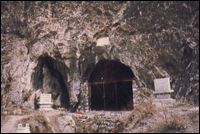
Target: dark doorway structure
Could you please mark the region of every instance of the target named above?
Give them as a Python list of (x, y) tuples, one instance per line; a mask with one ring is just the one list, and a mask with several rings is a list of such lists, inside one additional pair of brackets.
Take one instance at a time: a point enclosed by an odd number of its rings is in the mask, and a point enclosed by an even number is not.
[(127, 66), (117, 61), (111, 60), (102, 60), (97, 63), (97, 64), (91, 74), (89, 80), (88, 86), (89, 106), (89, 110), (99, 110), (112, 111), (129, 110), (133, 110), (133, 98), (132, 85), (132, 81), (134, 77), (134, 75), (131, 69)]

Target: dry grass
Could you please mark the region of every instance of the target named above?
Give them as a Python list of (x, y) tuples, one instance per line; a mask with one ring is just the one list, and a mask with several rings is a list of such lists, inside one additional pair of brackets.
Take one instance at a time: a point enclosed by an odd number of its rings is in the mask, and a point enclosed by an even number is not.
[(94, 130), (91, 126), (92, 124), (96, 124), (96, 120), (93, 120), (92, 123), (86, 122), (82, 122), (78, 121), (77, 116), (76, 118), (73, 114), (72, 116), (73, 120), (74, 120), (76, 125), (75, 132), (76, 133), (102, 133), (100, 129)]
[[(118, 119), (119, 120), (112, 121), (112, 125), (108, 127), (108, 125), (107, 127), (105, 121), (109, 122), (106, 119), (98, 117), (98, 116), (94, 118), (79, 118), (72, 114), (72, 117), (75, 122), (75, 133), (121, 133), (125, 132), (124, 131), (128, 132), (135, 131), (133, 132), (152, 133), (150, 132), (157, 133), (167, 133), (176, 132), (180, 133), (185, 132), (191, 132), (194, 130), (185, 130), (192, 124), (190, 123), (197, 124), (198, 124), (198, 113), (194, 112), (195, 113), (188, 113), (186, 118), (179, 115), (178, 115), (176, 111), (174, 115), (173, 113), (175, 112), (170, 112), (168, 111), (173, 110), (168, 107), (161, 107), (161, 109), (157, 109), (154, 104), (152, 104), (151, 101), (141, 102), (139, 106), (135, 106), (135, 108), (131, 113), (126, 119), (122, 121)], [(65, 113), (60, 113), (56, 115), (51, 116), (50, 118), (46, 120), (45, 116), (41, 113), (37, 113), (35, 116), (31, 116), (23, 119), (18, 123), (22, 123), (24, 125), (29, 122), (31, 129), (31, 133), (52, 133), (55, 129), (57, 133), (58, 132), (63, 132), (59, 130), (58, 130), (60, 126), (59, 125), (59, 120), (56, 118), (64, 116), (69, 114)], [(194, 132), (198, 131), (198, 130), (197, 126)], [(86, 119), (84, 122), (79, 119)], [(51, 128), (52, 125), (54, 129)], [(183, 110), (179, 110), (177, 111), (181, 111)]]
[(177, 132), (181, 133), (185, 132), (185, 125), (183, 120), (181, 120), (181, 118), (176, 115), (172, 115), (171, 118), (167, 118), (162, 120), (161, 123), (159, 123), (158, 127), (154, 130), (153, 131), (153, 132), (160, 133), (170, 133)]
[(112, 133), (123, 133), (124, 127), (125, 122), (121, 121), (119, 122), (118, 122), (116, 126), (112, 129)]
[(193, 112), (193, 113), (188, 114), (189, 117), (193, 124), (194, 123), (199, 123), (199, 113), (197, 113)]
[(1, 114), (1, 127), (5, 121), (6, 117), (6, 115), (5, 114)]
[(49, 125), (53, 126), (54, 129), (56, 129), (56, 132), (61, 133), (62, 133), (62, 132), (59, 125), (60, 124), (58, 120), (58, 118), (63, 116), (68, 115), (66, 113), (62, 114), (64, 113), (59, 113), (61, 114), (51, 116), (49, 119), (50, 119)]
[[(73, 121), (74, 120), (76, 125), (75, 129), (75, 133), (83, 133), (83, 131), (87, 133), (89, 133), (87, 129), (85, 127), (85, 123), (78, 121), (77, 116), (76, 118), (73, 114), (72, 117)], [(84, 129), (83, 130), (83, 128), (84, 128)]]
[(146, 103), (141, 103), (141, 105), (137, 106), (135, 106), (135, 108), (130, 115), (129, 115), (127, 120), (133, 125), (133, 127), (129, 129), (132, 129), (137, 128), (135, 127), (143, 124), (142, 121), (144, 118), (148, 118), (152, 117), (155, 113), (156, 112), (155, 107), (155, 105), (154, 105), (150, 102)]
[(135, 108), (132, 112), (128, 117), (129, 122), (130, 121), (133, 121), (135, 117), (139, 117), (141, 119), (152, 117), (150, 116), (153, 115), (155, 112), (155, 105), (154, 105), (150, 102), (148, 103), (142, 103), (141, 105), (137, 106), (135, 106)]
[(52, 133), (51, 127), (48, 125), (48, 122), (43, 115), (39, 114), (38, 115), (30, 116), (26, 118), (22, 118), (24, 119), (18, 121), (18, 125), (20, 123), (22, 123), (23, 127), (26, 123), (29, 123), (30, 127), (31, 134), (32, 133)]
[[(73, 120), (74, 120), (76, 125), (75, 132), (76, 133), (98, 133), (111, 132), (112, 130), (112, 129), (108, 129), (104, 124), (104, 119), (102, 119), (99, 117), (98, 116), (93, 119), (93, 118), (86, 121), (87, 122), (82, 122), (78, 121), (77, 116), (76, 118), (73, 114), (72, 116)], [(116, 131), (114, 132), (123, 132), (123, 126), (124, 122), (120, 122), (118, 119), (116, 122), (116, 125), (113, 125), (113, 131), (115, 129)], [(93, 126), (94, 124), (98, 126), (99, 127), (95, 127)]]
[(157, 127), (153, 130), (151, 131), (158, 133), (166, 133), (177, 132), (181, 132), (179, 133), (185, 132), (185, 127), (184, 120), (180, 118), (182, 117), (177, 114), (175, 114), (169, 113), (166, 107), (162, 106), (162, 107), (161, 111), (162, 110), (164, 114), (164, 119), (161, 119)]
[(72, 116), (73, 120), (74, 120), (76, 125), (81, 126), (85, 125), (84, 124), (84, 123), (78, 121), (78, 120), (73, 114)]

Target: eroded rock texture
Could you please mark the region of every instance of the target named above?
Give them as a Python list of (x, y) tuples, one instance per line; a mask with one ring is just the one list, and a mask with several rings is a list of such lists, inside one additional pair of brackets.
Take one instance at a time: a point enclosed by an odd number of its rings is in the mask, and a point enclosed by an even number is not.
[[(60, 105), (63, 107), (73, 110), (80, 106), (87, 106), (87, 83), (91, 73), (97, 63), (104, 59), (118, 61), (127, 66), (130, 67), (135, 77), (134, 87), (140, 87), (146, 89), (154, 90), (153, 79), (158, 78), (170, 77), (171, 81), (171, 86), (174, 90), (173, 96), (177, 99), (187, 100), (196, 103), (199, 86), (199, 2), (195, 1), (185, 2), (171, 1), (167, 2), (159, 1), (161, 2), (119, 1), (109, 2), (105, 1), (101, 2), (97, 1), (93, 2), (82, 1), (74, 2), (68, 1), (64, 2), (60, 1), (43, 2), (33, 1), (18, 2), (16, 1), (1, 1), (1, 104), (6, 107), (23, 105), (25, 107), (33, 107), (34, 96), (39, 97), (39, 93), (51, 93), (55, 106)], [(109, 37), (109, 45), (103, 46), (97, 46), (97, 40), (102, 37)]]

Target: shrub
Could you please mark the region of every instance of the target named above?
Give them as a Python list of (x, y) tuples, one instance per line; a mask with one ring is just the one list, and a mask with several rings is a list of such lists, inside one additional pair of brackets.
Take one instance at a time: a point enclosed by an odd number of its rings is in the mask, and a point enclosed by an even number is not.
[(176, 116), (178, 115), (173, 115), (172, 114), (171, 119), (167, 118), (163, 119), (160, 124), (156, 129), (155, 132), (160, 133), (164, 133), (179, 132), (183, 132), (185, 131), (185, 127), (183, 122), (180, 117)]
[(129, 114), (128, 120), (131, 121), (135, 118), (133, 117), (140, 117), (140, 119), (143, 119), (149, 117), (155, 113), (155, 105), (154, 105), (150, 102), (146, 103), (142, 103), (141, 105), (137, 106), (135, 106), (135, 108), (130, 115)]

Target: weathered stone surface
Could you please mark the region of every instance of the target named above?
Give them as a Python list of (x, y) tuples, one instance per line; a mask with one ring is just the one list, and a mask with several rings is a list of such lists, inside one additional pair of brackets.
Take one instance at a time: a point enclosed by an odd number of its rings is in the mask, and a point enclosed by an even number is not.
[[(87, 82), (92, 70), (99, 60), (104, 59), (116, 60), (130, 67), (134, 74), (137, 80), (136, 85), (147, 89), (154, 90), (153, 79), (169, 77), (171, 81), (171, 86), (175, 90), (172, 96), (178, 99), (183, 98), (193, 91), (197, 92), (198, 88), (193, 88), (199, 81), (199, 2), (193, 1), (184, 2), (174, 1), (145, 2), (135, 1), (118, 2), (118, 1), (89, 2), (85, 1), (81, 2), (67, 1), (46, 2), (32, 1), (28, 2), (18, 1), (20, 2), (4, 1), (1, 4), (1, 71), (1, 92), (2, 106), (8, 107), (12, 105), (20, 106), (27, 102), (32, 103), (33, 100), (28, 98), (38, 90), (42, 92), (51, 93), (53, 101), (56, 101), (60, 95), (60, 105), (68, 109), (74, 109), (77, 104), (83, 107), (82, 99), (87, 95)], [(105, 46), (97, 46), (97, 39), (102, 37), (109, 37), (109, 45)], [(73, 92), (82, 90), (83, 87), (86, 93), (81, 94)], [(84, 103), (87, 104), (87, 97)], [(195, 100), (199, 99), (196, 96)]]
[(67, 116), (62, 116), (58, 118), (60, 128), (63, 133), (74, 133), (75, 126), (75, 122), (70, 115), (65, 115)]

